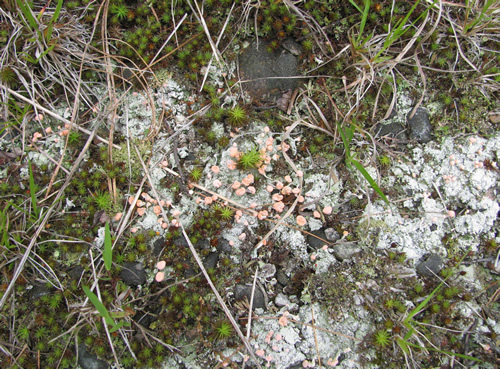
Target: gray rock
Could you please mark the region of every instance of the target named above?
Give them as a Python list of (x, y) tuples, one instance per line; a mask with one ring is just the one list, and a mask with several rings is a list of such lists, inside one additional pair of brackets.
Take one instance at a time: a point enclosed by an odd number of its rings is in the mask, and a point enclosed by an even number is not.
[(213, 252), (206, 256), (203, 262), (205, 269), (215, 269), (217, 265), (219, 259), (219, 255), (217, 252)]
[(229, 244), (229, 241), (222, 237), (218, 239), (217, 247), (217, 251), (221, 252), (225, 252), (227, 254), (231, 254), (234, 252), (234, 248)]
[(290, 281), (288, 277), (284, 271), (280, 269), (279, 269), (276, 274), (276, 278), (278, 282), (279, 283), (283, 286), (287, 286), (288, 285)]
[(191, 266), (189, 266), (184, 272), (184, 278), (190, 278), (196, 275), (197, 273), (193, 267)]
[(431, 277), (438, 273), (442, 268), (444, 264), (442, 258), (437, 254), (427, 254), (422, 257), (419, 264), (417, 265), (416, 270), (419, 275), (426, 277)]
[[(249, 81), (242, 84), (243, 86), (251, 96), (261, 99), (266, 95), (278, 96), (283, 91), (295, 89), (299, 84), (299, 79), (293, 78), (275, 78), (278, 77), (290, 77), (298, 75), (298, 61), (296, 56), (284, 49), (280, 49), (270, 53), (267, 49), (269, 45), (266, 41), (260, 40), (257, 49), (257, 42), (252, 43), (242, 54), (239, 59), (240, 69), (243, 79)], [(289, 41), (286, 45), (291, 48), (295, 45)], [(291, 49), (296, 53), (297, 48)]]
[(413, 117), (409, 119), (409, 114), (411, 114), (411, 111), (408, 113), (407, 120), (408, 125), (410, 129), (410, 139), (415, 140), (420, 143), (426, 143), (432, 140), (432, 126), (430, 122), (429, 115), (428, 111), (424, 108), (418, 108)]
[(157, 257), (159, 257), (161, 253), (161, 252), (165, 246), (165, 240), (162, 238), (157, 238), (153, 243), (153, 254)]
[(357, 254), (361, 251), (361, 248), (357, 247), (354, 242), (342, 242), (333, 246), (333, 252), (336, 258), (341, 261), (351, 260), (353, 256)]
[(44, 296), (52, 294), (51, 293), (51, 289), (47, 287), (43, 284), (35, 284), (33, 288), (31, 289), (30, 293), (30, 297), (32, 300), (36, 300)]
[(86, 345), (82, 343), (78, 345), (78, 364), (84, 369), (105, 369), (110, 368), (110, 365), (104, 361), (100, 359), (95, 355), (87, 351)]
[(285, 50), (291, 53), (292, 55), (299, 56), (302, 54), (303, 50), (302, 46), (296, 42), (291, 38), (287, 38), (282, 42), (281, 47)]
[(193, 246), (198, 249), (207, 249), (211, 248), (209, 240), (205, 239), (201, 239)]
[(383, 137), (383, 136), (401, 139), (402, 140), (407, 140), (407, 136), (405, 132), (405, 128), (404, 125), (398, 122), (394, 122), (390, 123), (384, 124), (383, 123), (377, 126), (377, 130), (376, 137)]
[(335, 242), (341, 238), (340, 234), (333, 228), (328, 228), (324, 231), (326, 239), (331, 242)]
[[(242, 300), (246, 298), (250, 303), (252, 291), (252, 286), (248, 286), (239, 284), (235, 286), (234, 293), (236, 300)], [(256, 285), (253, 303), (253, 309), (258, 308), (266, 309), (265, 297), (260, 288)]]
[(189, 247), (187, 242), (185, 238), (183, 237), (177, 237), (173, 242), (175, 246), (180, 247)]
[(309, 245), (312, 249), (317, 250), (324, 246), (327, 242), (327, 236), (324, 229), (322, 228), (312, 232), (310, 233), (318, 237), (316, 237), (309, 235), (307, 235), (307, 241)]
[(71, 278), (75, 280), (79, 280), (84, 272), (85, 271), (83, 267), (79, 265), (76, 265), (70, 269), (68, 273)]
[(137, 286), (146, 283), (146, 274), (145, 269), (142, 263), (138, 262), (128, 262), (123, 265), (121, 270), (120, 275), (124, 283), (131, 286)]
[(281, 307), (291, 305), (291, 303), (287, 296), (286, 295), (282, 293), (278, 293), (275, 299), (275, 305), (279, 307)]

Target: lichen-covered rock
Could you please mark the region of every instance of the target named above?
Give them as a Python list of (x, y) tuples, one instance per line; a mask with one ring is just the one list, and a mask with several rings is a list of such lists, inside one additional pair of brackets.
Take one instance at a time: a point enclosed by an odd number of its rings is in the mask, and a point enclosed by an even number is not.
[(429, 119), (429, 115), (428, 111), (424, 108), (419, 107), (415, 113), (412, 117), (407, 116), (407, 122), (410, 129), (410, 139), (415, 140), (420, 143), (426, 143), (432, 140), (432, 126)]

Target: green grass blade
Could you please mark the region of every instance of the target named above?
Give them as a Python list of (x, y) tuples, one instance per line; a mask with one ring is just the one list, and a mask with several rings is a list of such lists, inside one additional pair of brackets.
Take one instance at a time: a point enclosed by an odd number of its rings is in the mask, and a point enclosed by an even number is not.
[(413, 317), (421, 311), (422, 311), (432, 298), (439, 290), (443, 284), (445, 282), (443, 281), (422, 301), (422, 302), (410, 312), (403, 322), (406, 325)]
[(369, 10), (371, 5), (371, 0), (364, 0), (365, 6), (362, 13), (362, 17), (360, 26), (360, 30), (358, 38), (358, 40), (360, 40), (364, 31), (364, 30), (367, 20), (369, 14)]
[(30, 193), (33, 210), (35, 216), (35, 220), (38, 219), (39, 215), (39, 209), (37, 204), (36, 193), (37, 189), (35, 185), (32, 168), (31, 162), (29, 162), (29, 183)]
[(352, 138), (354, 132), (353, 131), (350, 127), (345, 127), (344, 129), (338, 121), (337, 124), (338, 130), (342, 140), (344, 146), (346, 159), (346, 164), (349, 168), (350, 166), (350, 161), (351, 157), (350, 148), (350, 142)]
[[(416, 329), (412, 326), (411, 322), (414, 316), (421, 312), (429, 302), (436, 293), (440, 290), (442, 286), (447, 280), (451, 276), (451, 272), (446, 278), (444, 278), (436, 288), (416, 307), (413, 309), (403, 321), (403, 325), (409, 329), (409, 332), (405, 336), (404, 340), (406, 341), (412, 336)], [(465, 257), (467, 256), (468, 252), (466, 252), (458, 262), (457, 266), (461, 264)]]
[(122, 320), (123, 321), (121, 321), (113, 326), (109, 331), (109, 333), (113, 333), (119, 329), (123, 326), (126, 325), (130, 325), (130, 322), (129, 324), (125, 324), (126, 322)]
[(110, 271), (112, 264), (112, 244), (110, 230), (109, 225), (109, 221), (107, 221), (105, 227), (104, 248), (103, 258), (104, 260), (104, 264), (107, 271)]
[(16, 0), (16, 2), (22, 13), (27, 20), (28, 22), (28, 26), (32, 29), (30, 30), (34, 31), (38, 29), (38, 25), (37, 21), (32, 12), (31, 6), (31, 2), (29, 2), (21, 0)]
[[(491, 6), (495, 3), (495, 0), (488, 0), (483, 6), (483, 7), (480, 14), (472, 21), (464, 26), (464, 33), (466, 34), (480, 22), (483, 21), (483, 23), (492, 19), (493, 19), (493, 15), (486, 18), (484, 16), (488, 11)], [(466, 9), (469, 9), (469, 5), (467, 5)]]
[(13, 201), (9, 201), (5, 206), (3, 210), (0, 213), (0, 245), (3, 246), (8, 249), (10, 248), (9, 233), (9, 215), (8, 211)]
[(390, 203), (389, 201), (377, 184), (366, 170), (362, 165), (361, 163), (356, 160), (351, 158), (350, 160), (351, 164), (355, 166), (358, 170), (369, 183), (370, 185), (377, 194), (389, 205)]
[(113, 326), (115, 328), (116, 324), (111, 317), (108, 311), (104, 305), (98, 298), (87, 286), (83, 285), (82, 284), (82, 288), (85, 293), (89, 299), (95, 307), (99, 313), (105, 320), (107, 324)]
[(50, 20), (46, 35), (46, 40), (48, 43), (51, 39), (53, 30), (54, 23), (56, 23), (59, 17), (61, 9), (62, 9), (63, 1), (64, 0), (59, 0), (53, 15), (52, 19)]
[(409, 354), (410, 352), (408, 348), (407, 342), (403, 339), (401, 338), (397, 338), (397, 343), (404, 353)]
[(352, 6), (353, 5), (361, 14), (362, 12), (362, 11), (360, 7), (352, 0), (349, 0)]
[(408, 342), (404, 341), (405, 345), (408, 346), (415, 348), (437, 352), (445, 354), (452, 356), (458, 357), (463, 359), (470, 360), (478, 362), (483, 362), (482, 360), (477, 358), (462, 354), (446, 351), (431, 347), (424, 347)]
[(41, 58), (42, 58), (46, 55), (52, 50), (55, 48), (55, 45), (52, 45), (50, 46), (42, 53), (40, 55), (36, 60), (34, 60), (33, 64), (37, 64)]
[[(362, 18), (361, 20), (359, 33), (357, 37), (356, 44), (360, 46), (360, 42), (367, 20), (371, 4), (371, 0), (364, 0), (364, 8), (362, 9), (353, 1), (355, 0), (349, 0), (352, 5), (362, 14)], [(367, 40), (365, 39), (366, 40), (362, 43), (364, 44)]]
[[(385, 51), (396, 41), (410, 29), (410, 27), (403, 29), (409, 18), (416, 8), (420, 2), (420, 0), (417, 0), (405, 17), (397, 22), (395, 27), (387, 37), (382, 48), (379, 50), (373, 60), (377, 60), (381, 54)], [(429, 11), (430, 7), (428, 7), (412, 24), (414, 24), (423, 16)]]

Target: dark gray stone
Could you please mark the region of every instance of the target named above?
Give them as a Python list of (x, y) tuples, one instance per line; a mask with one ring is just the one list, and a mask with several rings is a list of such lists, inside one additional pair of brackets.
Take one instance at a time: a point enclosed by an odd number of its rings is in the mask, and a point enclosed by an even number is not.
[(182, 247), (189, 247), (187, 242), (185, 238), (183, 237), (177, 237), (173, 242), (175, 246)]
[(51, 293), (51, 289), (47, 287), (43, 284), (35, 284), (33, 288), (31, 289), (30, 293), (30, 297), (32, 300), (36, 300), (44, 296), (52, 294)]
[(432, 140), (432, 126), (430, 122), (429, 115), (428, 111), (424, 108), (418, 108), (413, 117), (409, 118), (411, 111), (408, 113), (407, 120), (408, 125), (410, 129), (410, 139), (415, 140), (420, 143), (426, 143)]
[(68, 273), (71, 278), (75, 280), (80, 280), (81, 277), (84, 272), (84, 268), (78, 264), (70, 269)]
[[(250, 95), (259, 99), (263, 99), (265, 95), (276, 96), (280, 95), (282, 91), (292, 90), (299, 86), (299, 78), (275, 78), (278, 77), (292, 77), (298, 75), (298, 61), (296, 56), (292, 54), (288, 49), (281, 48), (273, 52), (268, 51), (268, 43), (263, 40), (259, 40), (258, 49), (255, 41), (240, 55), (239, 62), (242, 79), (250, 81), (242, 84)], [(295, 47), (293, 41), (288, 41), (285, 45), (295, 53), (299, 50)]]
[(157, 257), (159, 257), (161, 253), (161, 252), (165, 246), (165, 240), (162, 238), (157, 238), (153, 243), (153, 254)]
[(426, 277), (431, 277), (438, 273), (442, 268), (444, 264), (442, 258), (437, 254), (426, 254), (420, 259), (420, 263), (417, 265), (416, 270), (419, 275)]
[(184, 278), (189, 278), (194, 277), (197, 273), (193, 267), (191, 266), (189, 266), (184, 272)]
[[(250, 303), (252, 292), (252, 286), (247, 286), (239, 284), (235, 286), (234, 292), (235, 300), (242, 300), (246, 298)], [(260, 288), (256, 285), (253, 303), (253, 308), (259, 308), (266, 309), (265, 297)]]
[(227, 254), (231, 254), (234, 252), (234, 248), (229, 244), (229, 241), (224, 238), (220, 237), (222, 238), (218, 238), (217, 247), (217, 251), (226, 253)]
[(394, 123), (383, 124), (383, 123), (378, 125), (376, 129), (376, 137), (389, 137), (396, 138), (402, 140), (407, 140), (408, 138), (406, 134), (404, 125), (398, 122), (392, 122)]
[(217, 252), (213, 252), (206, 256), (203, 262), (205, 269), (215, 269), (217, 265), (219, 259), (219, 255)]
[(80, 343), (78, 346), (78, 364), (84, 369), (105, 369), (110, 368), (110, 365), (104, 361), (100, 359), (95, 355), (89, 352), (84, 344)]
[(327, 236), (324, 229), (322, 228), (312, 232), (310, 233), (318, 237), (316, 237), (309, 235), (307, 235), (307, 241), (309, 245), (312, 249), (317, 250), (323, 247), (324, 245), (329, 243), (327, 240)]
[(288, 277), (285, 272), (281, 269), (278, 269), (277, 273), (276, 274), (276, 278), (278, 282), (279, 283), (283, 286), (287, 286), (288, 285), (290, 281)]
[(207, 249), (211, 248), (210, 243), (208, 239), (201, 239), (193, 246), (198, 249)]
[(120, 275), (124, 283), (131, 286), (136, 286), (144, 284), (146, 281), (146, 274), (145, 269), (142, 263), (138, 262), (128, 262), (123, 265), (121, 270)]
[(354, 242), (341, 242), (333, 246), (333, 253), (338, 260), (342, 261), (346, 261), (351, 259), (357, 254), (361, 252), (361, 248), (357, 247)]

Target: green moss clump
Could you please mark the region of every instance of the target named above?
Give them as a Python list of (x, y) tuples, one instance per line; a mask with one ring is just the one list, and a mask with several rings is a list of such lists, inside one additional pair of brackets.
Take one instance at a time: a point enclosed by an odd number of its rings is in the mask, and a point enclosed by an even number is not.
[[(141, 176), (143, 172), (141, 161), (138, 156), (136, 151), (132, 149), (128, 152), (127, 143), (122, 143), (119, 150), (113, 150), (113, 160), (116, 162), (121, 162), (125, 163), (125, 169), (128, 173), (129, 163), (131, 168), (132, 180), (137, 181)], [(130, 144), (136, 145), (143, 161), (147, 162), (151, 154), (151, 143), (143, 140), (136, 140)]]
[(238, 165), (241, 169), (246, 170), (256, 168), (260, 166), (262, 162), (263, 158), (262, 157), (262, 153), (255, 147), (250, 150), (243, 153), (240, 157), (238, 161)]
[(245, 111), (246, 110), (238, 105), (233, 108), (227, 111), (228, 118), (228, 122), (229, 122), (231, 126), (237, 127), (241, 127), (243, 124), (247, 122), (248, 118), (247, 112)]

